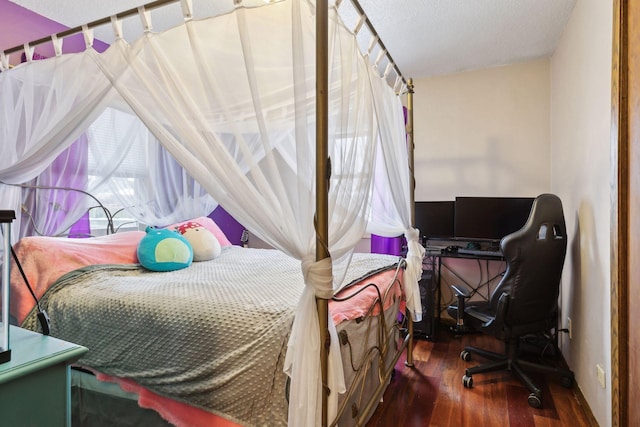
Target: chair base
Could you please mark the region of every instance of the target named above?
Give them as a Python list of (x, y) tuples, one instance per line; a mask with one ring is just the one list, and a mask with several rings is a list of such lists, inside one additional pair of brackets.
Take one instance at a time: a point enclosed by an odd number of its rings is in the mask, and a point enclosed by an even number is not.
[(463, 379), (463, 383), (465, 387), (470, 388), (473, 386), (473, 375), (476, 374), (505, 370), (512, 372), (527, 388), (530, 392), (528, 400), (529, 405), (535, 408), (540, 408), (542, 405), (542, 392), (540, 388), (536, 386), (529, 376), (524, 370), (527, 370), (560, 376), (563, 387), (572, 388), (574, 384), (574, 376), (573, 372), (567, 369), (551, 366), (522, 359), (518, 357), (518, 339), (512, 339), (506, 343), (506, 349), (505, 354), (502, 354), (471, 346), (466, 346), (460, 355), (461, 359), (467, 361), (471, 360), (471, 353), (476, 354), (491, 361), (487, 363), (472, 367), (466, 369)]
[(465, 324), (461, 325), (456, 324), (448, 327), (449, 331), (455, 336), (459, 336), (471, 334), (477, 334), (480, 332), (475, 329), (464, 325)]

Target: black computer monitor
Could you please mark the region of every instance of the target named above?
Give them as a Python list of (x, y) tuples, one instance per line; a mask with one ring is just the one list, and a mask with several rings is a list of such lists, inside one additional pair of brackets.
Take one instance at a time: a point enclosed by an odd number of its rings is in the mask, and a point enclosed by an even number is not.
[(454, 211), (455, 201), (417, 201), (415, 204), (415, 225), (420, 231), (421, 239), (430, 238), (452, 238), (454, 235)]
[(522, 197), (456, 197), (454, 223), (455, 237), (459, 239), (499, 241), (503, 237), (521, 228), (525, 223), (529, 215), (534, 198)]

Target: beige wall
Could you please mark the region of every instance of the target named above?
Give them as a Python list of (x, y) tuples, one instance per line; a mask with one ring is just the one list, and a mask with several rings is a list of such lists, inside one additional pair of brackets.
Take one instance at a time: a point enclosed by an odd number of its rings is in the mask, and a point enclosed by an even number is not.
[(535, 196), (550, 189), (549, 60), (543, 59), (531, 62), (416, 80), (414, 105), (416, 200), (452, 200), (456, 196)]
[[(548, 58), (529, 62), (416, 80), (414, 104), (416, 200), (452, 200), (457, 196), (518, 196), (533, 197), (541, 193), (550, 191), (550, 127), (549, 114), (550, 66)], [(481, 267), (473, 260), (444, 259), (441, 280), (441, 308), (456, 302), (449, 285), (465, 283), (473, 287), (497, 277), (504, 267), (502, 262), (489, 262)], [(478, 293), (487, 296), (491, 288), (484, 285)], [(444, 246), (448, 242), (435, 242)], [(498, 281), (492, 280), (491, 287)]]
[[(610, 363), (610, 212), (610, 108), (612, 4), (598, 0), (586, 0), (578, 2), (553, 58), (444, 76), (415, 79), (415, 154), (416, 200), (452, 200), (457, 195), (532, 196), (548, 191), (558, 194), (563, 201), (570, 240), (563, 277), (561, 327), (567, 327), (567, 316), (572, 318), (573, 339), (561, 335), (562, 352), (575, 373), (578, 384), (600, 426), (611, 426)], [(596, 364), (603, 366), (606, 374), (605, 389), (599, 385), (596, 374)], [(470, 277), (474, 274), (470, 267), (464, 274)]]
[[(611, 376), (610, 267), (610, 160), (612, 16), (612, 2), (597, 0), (583, 0), (577, 2), (567, 27), (551, 61), (551, 104), (552, 188), (563, 200), (570, 241), (563, 277), (562, 309), (565, 326), (569, 316), (572, 320), (573, 340), (565, 338), (562, 343), (562, 351), (575, 373), (578, 384), (600, 426), (611, 426)], [(597, 363), (604, 367), (606, 375), (605, 389), (598, 382), (596, 372)]]

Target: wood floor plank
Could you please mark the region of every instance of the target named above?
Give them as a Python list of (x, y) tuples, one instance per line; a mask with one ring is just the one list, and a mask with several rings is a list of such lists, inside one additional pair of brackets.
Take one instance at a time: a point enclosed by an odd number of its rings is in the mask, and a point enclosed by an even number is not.
[(562, 386), (560, 379), (537, 373), (531, 373), (532, 380), (542, 391), (542, 408), (536, 409), (528, 405), (529, 390), (512, 374), (506, 371), (473, 375), (473, 388), (465, 388), (461, 380), (466, 368), (484, 362), (483, 358), (474, 356), (472, 362), (461, 361), (460, 354), (465, 345), (471, 345), (497, 352), (504, 351), (504, 344), (495, 338), (481, 334), (455, 336), (446, 331), (441, 331), (437, 336), (437, 341), (415, 340), (414, 357), (414, 367), (406, 367), (405, 356), (401, 357), (396, 365), (394, 375), (381, 403), (366, 426), (371, 427), (421, 427), (425, 426), (448, 427), (557, 427), (562, 426), (591, 427), (587, 413), (580, 403), (574, 390)]

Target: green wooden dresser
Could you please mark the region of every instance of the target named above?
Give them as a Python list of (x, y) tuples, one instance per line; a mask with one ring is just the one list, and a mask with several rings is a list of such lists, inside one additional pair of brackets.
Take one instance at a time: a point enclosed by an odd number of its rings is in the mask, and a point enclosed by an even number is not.
[(11, 326), (9, 330), (11, 354), (11, 360), (0, 365), (0, 425), (10, 427), (54, 427), (71, 425), (70, 376), (70, 364), (75, 361), (87, 352), (87, 348), (17, 327)]

